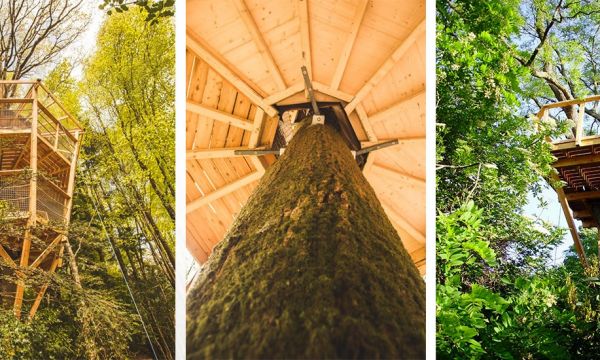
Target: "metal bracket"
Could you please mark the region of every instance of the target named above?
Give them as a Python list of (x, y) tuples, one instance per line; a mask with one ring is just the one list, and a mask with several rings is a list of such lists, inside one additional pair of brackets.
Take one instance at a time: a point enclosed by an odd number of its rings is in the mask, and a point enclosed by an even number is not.
[(317, 124), (324, 125), (325, 123), (325, 116), (323, 115), (313, 115), (311, 125), (315, 125)]

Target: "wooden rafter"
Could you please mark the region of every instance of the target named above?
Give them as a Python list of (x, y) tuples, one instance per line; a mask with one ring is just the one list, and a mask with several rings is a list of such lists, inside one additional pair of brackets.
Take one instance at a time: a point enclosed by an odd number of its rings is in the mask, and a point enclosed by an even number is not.
[(211, 119), (222, 122), (241, 128), (245, 130), (253, 130), (253, 123), (244, 118), (201, 104), (193, 102), (189, 100), (186, 103), (186, 110)]
[(275, 116), (278, 111), (269, 104), (265, 102), (263, 98), (255, 91), (231, 69), (217, 58), (212, 52), (188, 33), (186, 35), (186, 44), (188, 48), (204, 61), (213, 69), (226, 80), (230, 82), (234, 87), (250, 99), (250, 101), (260, 107), (270, 116)]
[(354, 98), (345, 108), (348, 114), (352, 112), (356, 107), (387, 74), (393, 67), (404, 55), (410, 48), (416, 40), (425, 30), (425, 20), (423, 20), (417, 26), (407, 37), (401, 44), (383, 64), (379, 68), (371, 78), (359, 89)]
[(369, 0), (361, 0), (357, 6), (350, 33), (347, 39), (342, 52), (335, 71), (331, 83), (331, 88), (338, 89), (341, 82), (351, 53), (361, 24), (365, 14)]
[(307, 68), (309, 78), (312, 79), (312, 64), (311, 47), (310, 32), (309, 15), (308, 0), (298, 0), (298, 7), (300, 23), (301, 42), (302, 60), (303, 65)]
[(265, 63), (277, 86), (280, 90), (284, 90), (286, 86), (285, 82), (268, 46), (267, 45), (257, 25), (244, 0), (234, 0), (234, 3), (244, 22)]
[(283, 100), (291, 96), (304, 90), (304, 85), (303, 83), (299, 83), (286, 88), (286, 89), (271, 95), (265, 98), (265, 102), (271, 105)]
[(384, 165), (375, 162), (372, 167), (370, 171), (379, 174), (383, 177), (387, 177), (391, 179), (395, 182), (401, 182), (408, 183), (414, 186), (421, 187), (425, 187), (425, 179), (423, 179), (405, 172), (390, 168)]
[(425, 243), (425, 235), (423, 234), (394, 210), (390, 206), (385, 199), (380, 199), (382, 206), (387, 214), (391, 221), (395, 223), (417, 242), (422, 244)]
[(230, 193), (257, 180), (262, 176), (262, 172), (257, 171), (247, 175), (212, 192), (198, 199), (194, 200), (187, 204), (186, 209), (186, 213), (190, 213), (197, 209)]
[(375, 134), (371, 124), (370, 120), (361, 104), (357, 104), (356, 111), (364, 131), (367, 136), (368, 140), (372, 142), (378, 142), (378, 140)]
[(581, 155), (574, 157), (561, 158), (551, 165), (555, 168), (559, 168), (580, 165), (591, 164), (600, 162), (600, 154), (592, 154), (588, 155)]
[(326, 85), (319, 82), (313, 81), (312, 83), (314, 90), (318, 91), (322, 93), (336, 98), (343, 101), (348, 102), (353, 101), (351, 100), (355, 97), (353, 95), (343, 92), (332, 87)]
[(401, 100), (395, 104), (384, 110), (376, 113), (369, 116), (371, 123), (374, 124), (383, 120), (387, 119), (391, 116), (398, 113), (402, 108), (407, 103), (424, 94), (425, 90), (423, 90)]
[(230, 157), (247, 156), (249, 155), (244, 155), (236, 154), (236, 151), (241, 150), (256, 150), (259, 148), (254, 148), (252, 149), (244, 147), (230, 147), (226, 148), (200, 149), (186, 150), (186, 160), (202, 159), (225, 158)]

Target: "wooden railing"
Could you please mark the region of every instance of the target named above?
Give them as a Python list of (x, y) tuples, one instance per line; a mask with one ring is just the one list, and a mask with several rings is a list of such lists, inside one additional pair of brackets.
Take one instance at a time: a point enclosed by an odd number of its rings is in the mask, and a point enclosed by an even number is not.
[[(548, 139), (551, 143), (555, 144), (567, 142), (574, 142), (574, 146), (581, 146), (584, 139), (596, 138), (600, 136), (600, 134), (588, 136), (584, 136), (584, 125), (586, 104), (594, 102), (600, 101), (600, 95), (595, 95), (584, 98), (562, 101), (544, 105), (537, 114), (537, 118), (542, 122), (546, 122), (549, 118), (551, 109), (572, 107), (577, 106), (576, 117), (575, 119), (570, 119), (574, 121), (574, 125), (569, 139), (556, 140)], [(536, 122), (536, 130), (538, 124)]]

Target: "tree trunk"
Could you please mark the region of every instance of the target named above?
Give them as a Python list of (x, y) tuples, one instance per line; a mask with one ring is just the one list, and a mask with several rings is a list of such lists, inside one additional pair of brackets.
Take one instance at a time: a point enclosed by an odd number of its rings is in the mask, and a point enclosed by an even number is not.
[(364, 177), (341, 137), (330, 126), (312, 125), (299, 130), (280, 159), (266, 173), (240, 213), (225, 238), (214, 250), (188, 295), (187, 324), (187, 355), (189, 359), (208, 358), (425, 358), (425, 296), (424, 283), (395, 230), (387, 218), (373, 190)]

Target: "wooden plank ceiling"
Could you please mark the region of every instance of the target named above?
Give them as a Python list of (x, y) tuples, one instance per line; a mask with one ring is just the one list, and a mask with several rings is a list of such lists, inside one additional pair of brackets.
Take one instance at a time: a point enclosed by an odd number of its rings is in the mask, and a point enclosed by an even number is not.
[(232, 148), (271, 148), (280, 115), (272, 105), (305, 101), (301, 66), (306, 65), (319, 99), (342, 101), (357, 135), (366, 145), (385, 140), (400, 139), (400, 144), (371, 153), (364, 171), (408, 251), (424, 275), (425, 264), (425, 0), (187, 0), (187, 248), (199, 263), (204, 263), (213, 248), (222, 238), (267, 167), (275, 161), (274, 156), (233, 156)]

